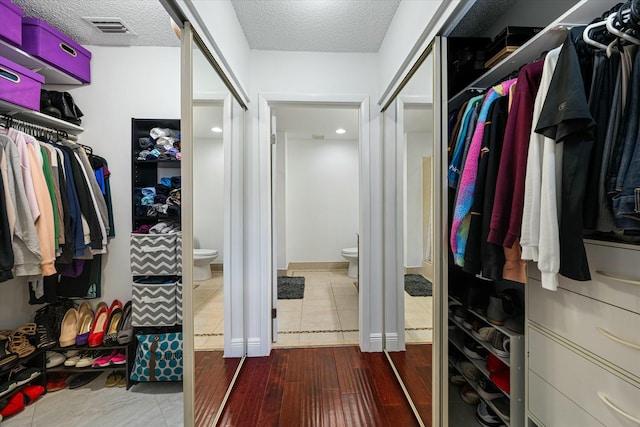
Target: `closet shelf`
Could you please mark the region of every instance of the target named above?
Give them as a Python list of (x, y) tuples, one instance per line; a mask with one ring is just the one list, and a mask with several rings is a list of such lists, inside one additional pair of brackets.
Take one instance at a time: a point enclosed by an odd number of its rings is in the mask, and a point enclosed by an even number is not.
[(533, 62), (540, 57), (543, 52), (550, 50), (560, 45), (565, 39), (567, 30), (577, 25), (585, 25), (580, 23), (588, 23), (596, 17), (601, 15), (604, 10), (608, 10), (613, 4), (610, 0), (582, 0), (550, 24), (511, 54), (483, 74), (460, 92), (449, 99), (449, 106), (450, 110), (457, 108), (469, 97), (469, 93), (473, 91), (482, 91), (490, 86), (498, 83), (511, 73), (517, 70), (523, 65)]
[(72, 135), (77, 135), (83, 132), (85, 129), (81, 127), (69, 122), (47, 115), (43, 113), (25, 108), (3, 100), (0, 100), (0, 114), (11, 116), (17, 119), (38, 125), (66, 132)]
[(136, 165), (149, 164), (153, 164), (157, 166), (167, 167), (171, 167), (180, 168), (181, 166), (181, 161), (177, 160), (135, 160)]
[(81, 85), (84, 83), (79, 80), (37, 58), (34, 57), (17, 47), (10, 44), (0, 39), (0, 56), (5, 58), (26, 68), (36, 72), (45, 78), (45, 84), (76, 85)]
[[(489, 400), (483, 399), (485, 398), (480, 397), (480, 399), (486, 402), (487, 404), (505, 424), (508, 427), (510, 426), (510, 422), (501, 416), (499, 412), (493, 403)], [(476, 392), (478, 391), (479, 387), (477, 383), (465, 377), (461, 370), (459, 370), (457, 366), (453, 365), (450, 366), (453, 366), (456, 371), (466, 379), (466, 380)]]
[[(496, 354), (495, 351), (489, 343), (478, 339), (466, 328), (462, 324), (462, 323), (458, 321), (454, 318), (450, 316), (449, 320), (453, 323), (467, 335), (484, 347), (487, 351), (494, 355), (506, 365), (510, 367), (510, 359), (507, 357), (502, 357)], [(492, 326), (494, 325), (489, 325)]]
[[(512, 331), (505, 327), (498, 325), (492, 323), (487, 320), (486, 316), (483, 315), (473, 310), (468, 309), (468, 311), (495, 329), (511, 338), (516, 337), (522, 337), (522, 334)], [(453, 301), (460, 305), (463, 305), (461, 301), (454, 297), (450, 295), (449, 298)]]

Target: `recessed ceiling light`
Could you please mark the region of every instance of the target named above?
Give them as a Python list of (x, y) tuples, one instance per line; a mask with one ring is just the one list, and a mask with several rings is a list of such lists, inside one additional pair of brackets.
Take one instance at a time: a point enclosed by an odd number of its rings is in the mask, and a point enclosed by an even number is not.
[(346, 132), (346, 130), (342, 128), (340, 128), (335, 131), (338, 134), (345, 134)]
[(211, 127), (211, 131), (212, 131), (216, 133), (221, 133), (223, 131), (222, 128), (218, 127), (213, 127), (212, 129)]

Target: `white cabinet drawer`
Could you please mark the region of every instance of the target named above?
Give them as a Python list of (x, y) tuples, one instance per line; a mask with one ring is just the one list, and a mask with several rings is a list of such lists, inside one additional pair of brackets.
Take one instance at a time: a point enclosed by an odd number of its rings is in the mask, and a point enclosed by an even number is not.
[[(632, 426), (637, 427), (640, 420), (640, 385), (635, 386), (608, 371), (546, 336), (534, 328), (528, 327), (529, 351), (529, 369), (541, 377), (548, 383), (606, 426)], [(566, 425), (559, 423), (552, 423), (548, 425)], [(633, 421), (628, 417), (635, 418), (638, 422)]]
[(604, 425), (590, 415), (561, 393), (546, 382), (539, 376), (533, 372), (529, 371), (528, 385), (529, 389), (528, 397), (529, 401), (529, 412), (533, 415), (546, 426), (550, 427), (557, 426), (578, 426), (587, 427), (596, 426), (600, 427)]
[[(610, 246), (591, 242), (585, 244), (592, 280), (584, 282), (575, 281), (562, 276), (558, 276), (559, 287), (635, 312), (640, 314), (640, 250)], [(529, 277), (540, 280), (540, 273), (535, 263), (529, 263), (528, 272)]]
[(625, 370), (640, 379), (640, 315), (588, 297), (560, 288), (556, 291), (550, 291), (542, 288), (540, 282), (530, 278), (527, 299), (529, 319), (537, 323)]

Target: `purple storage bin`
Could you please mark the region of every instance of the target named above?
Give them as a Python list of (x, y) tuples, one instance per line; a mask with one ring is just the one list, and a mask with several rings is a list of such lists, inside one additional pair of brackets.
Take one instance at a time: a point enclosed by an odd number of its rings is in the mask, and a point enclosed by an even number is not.
[(19, 7), (8, 0), (0, 0), (0, 38), (16, 46), (21, 46), (22, 42), (22, 28), (23, 10)]
[(42, 20), (24, 17), (22, 24), (22, 49), (28, 53), (42, 60), (85, 83), (90, 83), (90, 65), (91, 53), (87, 50)]
[(19, 65), (12, 62), (5, 58), (0, 57), (0, 99), (36, 111), (40, 111), (40, 94), (41, 86), (44, 82), (44, 77)]

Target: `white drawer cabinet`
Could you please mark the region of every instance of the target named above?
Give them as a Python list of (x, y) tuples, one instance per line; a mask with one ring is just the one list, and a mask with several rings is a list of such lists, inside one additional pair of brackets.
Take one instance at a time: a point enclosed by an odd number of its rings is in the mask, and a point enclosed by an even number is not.
[[(636, 313), (640, 313), (640, 247), (623, 247), (614, 244), (590, 242), (585, 244), (592, 280), (582, 282), (569, 279), (563, 276), (558, 276), (559, 287), (574, 292), (617, 306)], [(535, 263), (529, 263), (528, 274), (530, 278), (540, 281), (540, 273)]]
[[(637, 427), (640, 422), (640, 384), (623, 379), (557, 341), (544, 334), (536, 328), (530, 326), (527, 331), (530, 355), (529, 360), (529, 374), (534, 373), (545, 380), (549, 384), (601, 423), (607, 426), (633, 426)], [(555, 422), (549, 425), (563, 425)], [(536, 390), (530, 389), (530, 393)]]
[(556, 292), (543, 289), (539, 281), (532, 278), (529, 282), (529, 319), (543, 327), (576, 344), (627, 372), (640, 378), (640, 314), (636, 313), (560, 288)]
[(531, 414), (535, 414), (536, 422), (540, 422), (543, 426), (561, 426), (602, 427), (604, 425), (581, 408), (564, 395), (550, 385), (534, 372), (529, 371), (528, 381), (530, 390), (528, 407)]

